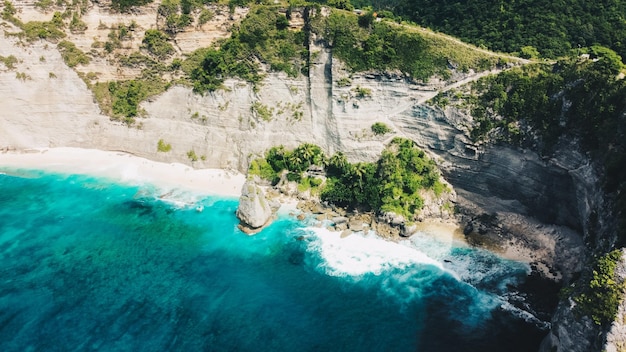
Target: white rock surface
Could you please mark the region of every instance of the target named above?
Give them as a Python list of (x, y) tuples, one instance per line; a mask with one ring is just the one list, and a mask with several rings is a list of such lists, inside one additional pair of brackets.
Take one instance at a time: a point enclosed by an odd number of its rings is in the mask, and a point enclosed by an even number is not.
[(266, 199), (264, 190), (253, 181), (249, 180), (243, 185), (238, 208), (236, 214), (243, 224), (244, 226), (253, 230), (258, 229), (266, 225), (272, 218), (275, 210), (270, 202)]

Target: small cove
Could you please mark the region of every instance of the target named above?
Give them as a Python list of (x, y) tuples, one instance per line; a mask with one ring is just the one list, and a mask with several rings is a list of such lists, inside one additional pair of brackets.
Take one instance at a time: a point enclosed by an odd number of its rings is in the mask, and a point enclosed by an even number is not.
[(0, 178), (0, 348), (4, 351), (46, 350), (155, 351), (224, 350), (253, 351), (456, 351), (525, 351), (535, 349), (544, 334), (526, 315), (507, 304), (505, 297), (511, 294), (510, 288), (524, 279), (529, 269), (526, 264), (503, 259), (489, 252), (438, 240), (435, 236), (415, 236), (399, 243), (386, 242), (371, 235), (354, 234), (342, 240), (338, 234), (312, 228), (285, 214), (258, 235), (248, 236), (236, 229), (237, 198), (207, 197), (184, 191), (173, 192), (163, 200), (157, 187), (149, 184), (123, 185), (91, 176), (69, 175), (28, 170), (4, 170)]

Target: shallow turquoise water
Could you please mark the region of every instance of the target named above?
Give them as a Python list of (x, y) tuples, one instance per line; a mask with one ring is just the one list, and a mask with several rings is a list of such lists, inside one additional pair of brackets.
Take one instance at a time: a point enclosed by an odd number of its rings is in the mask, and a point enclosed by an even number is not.
[(524, 351), (535, 348), (543, 333), (534, 325), (516, 317), (521, 313), (507, 307), (505, 298), (510, 287), (524, 278), (528, 271), (527, 265), (503, 260), (490, 253), (462, 247), (451, 247), (423, 235), (399, 245), (356, 235), (340, 241), (337, 235), (310, 229), (286, 214), (256, 236), (247, 236), (236, 229), (236, 199), (197, 196), (176, 190), (162, 200), (156, 187), (121, 185), (88, 176), (50, 174), (38, 171), (6, 170), (0, 179), (0, 351), (482, 351)]

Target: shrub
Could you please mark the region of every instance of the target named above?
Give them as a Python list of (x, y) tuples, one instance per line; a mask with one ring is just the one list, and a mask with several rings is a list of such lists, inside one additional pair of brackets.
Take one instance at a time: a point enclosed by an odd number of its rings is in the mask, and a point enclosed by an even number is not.
[(61, 13), (59, 12), (55, 12), (51, 21), (46, 22), (32, 21), (21, 25), (22, 32), (18, 35), (25, 37), (29, 41), (33, 41), (38, 39), (55, 40), (65, 37), (65, 33), (61, 30), (64, 26)]
[(34, 6), (41, 9), (45, 11), (49, 10), (52, 6), (53, 4), (53, 0), (37, 0), (34, 4)]
[(8, 0), (5, 0), (3, 4), (2, 18), (5, 20), (12, 22), (18, 22), (16, 21), (17, 19), (13, 17), (17, 13), (17, 9), (14, 6), (12, 2)]
[(207, 23), (208, 22), (215, 16), (213, 12), (209, 10), (205, 9), (203, 9), (200, 14), (198, 20), (198, 24), (201, 26)]
[(258, 101), (255, 101), (251, 106), (251, 112), (263, 120), (268, 122), (272, 120), (273, 116), (273, 113), (274, 109), (267, 106), (263, 104)]
[(82, 21), (79, 16), (77, 12), (74, 12), (72, 16), (69, 27), (72, 32), (83, 32), (88, 28), (85, 22)]
[(337, 86), (340, 87), (346, 87), (350, 86), (352, 82), (351, 81), (348, 77), (342, 77), (342, 78), (336, 81)]
[(277, 174), (268, 162), (264, 158), (260, 158), (252, 161), (249, 167), (248, 172), (249, 175), (255, 175), (267, 180), (272, 181), (272, 183), (277, 182), (278, 178)]
[(372, 93), (371, 89), (358, 86), (352, 89), (352, 91), (355, 92), (355, 93), (358, 98), (371, 97)]
[(70, 67), (74, 67), (80, 64), (87, 64), (90, 62), (90, 58), (84, 53), (76, 47), (74, 43), (65, 40), (58, 43), (57, 47), (61, 53), (63, 59), (66, 64)]
[(27, 81), (32, 79), (31, 76), (23, 72), (17, 72), (15, 77), (23, 82)]
[(6, 57), (2, 56), (0, 56), (0, 62), (4, 64), (9, 70), (15, 69), (15, 65), (18, 61), (16, 57), (14, 55), (10, 55)]
[(158, 30), (150, 29), (146, 30), (144, 38), (142, 41), (143, 46), (149, 52), (160, 59), (164, 59), (174, 53), (174, 48), (168, 41), (168, 36), (164, 33)]
[(388, 133), (392, 131), (387, 125), (381, 122), (375, 122), (371, 127), (372, 132), (376, 135), (383, 135)]
[(193, 149), (187, 152), (187, 157), (193, 162), (194, 162), (198, 161), (198, 157)]
[(171, 144), (167, 143), (164, 142), (161, 138), (158, 142), (157, 147), (157, 151), (160, 152), (167, 152), (171, 151), (172, 147)]

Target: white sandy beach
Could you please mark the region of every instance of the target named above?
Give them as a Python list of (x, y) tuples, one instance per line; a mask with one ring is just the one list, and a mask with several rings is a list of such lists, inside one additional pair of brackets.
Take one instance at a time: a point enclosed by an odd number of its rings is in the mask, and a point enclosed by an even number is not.
[(103, 151), (94, 149), (64, 148), (47, 148), (16, 151), (0, 152), (0, 167), (35, 169), (70, 174), (82, 174), (102, 177), (128, 184), (152, 184), (165, 190), (172, 189), (179, 189), (192, 191), (199, 194), (239, 197), (245, 180), (245, 175), (235, 171), (216, 169), (201, 169), (197, 170), (189, 166), (177, 163), (160, 163), (121, 152)]

